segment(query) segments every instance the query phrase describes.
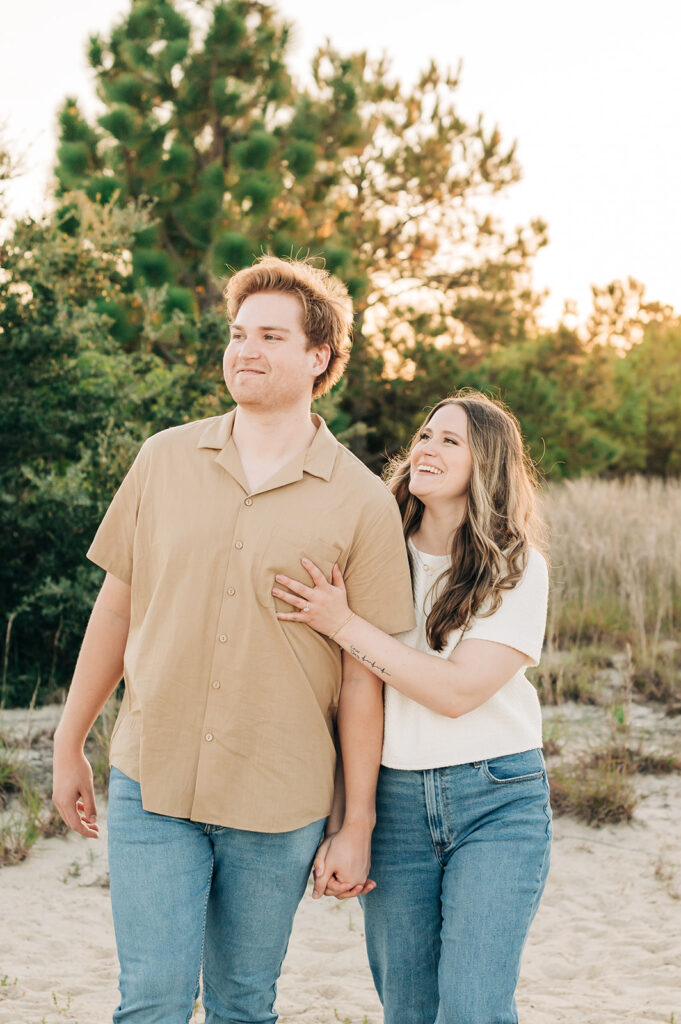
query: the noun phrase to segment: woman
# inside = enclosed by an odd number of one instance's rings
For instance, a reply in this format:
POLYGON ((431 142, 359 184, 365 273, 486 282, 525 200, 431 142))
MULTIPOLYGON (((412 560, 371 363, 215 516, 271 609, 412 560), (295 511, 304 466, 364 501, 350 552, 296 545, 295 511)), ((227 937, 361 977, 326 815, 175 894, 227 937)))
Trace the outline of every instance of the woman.
POLYGON ((401 510, 413 575, 416 628, 396 640, 352 613, 337 566, 330 585, 313 565, 306 563, 314 588, 278 575, 290 592, 275 591, 297 610, 278 617, 309 624, 365 663, 386 683, 384 747, 377 791, 377 819, 372 841, 371 874, 377 888, 362 896, 369 958, 387 1024, 507 1024, 518 1021, 514 996, 523 947, 546 881, 551 837, 549 793, 541 749, 541 715, 536 693, 523 671, 539 661, 545 625, 548 583, 546 561, 533 545, 539 532, 533 471, 527 464, 516 420, 502 405, 478 393, 461 392, 435 406, 412 441, 408 455, 392 465, 388 481, 401 510))

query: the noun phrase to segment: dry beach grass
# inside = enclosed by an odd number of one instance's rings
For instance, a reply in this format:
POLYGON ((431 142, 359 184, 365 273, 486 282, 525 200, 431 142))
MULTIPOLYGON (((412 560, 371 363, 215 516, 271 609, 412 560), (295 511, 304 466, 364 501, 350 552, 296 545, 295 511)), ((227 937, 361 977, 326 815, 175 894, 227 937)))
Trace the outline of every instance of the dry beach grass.
POLYGON ((664 656, 665 640, 676 636, 681 616, 681 534, 677 526, 681 520, 681 481, 637 478, 621 481, 609 481, 584 478, 548 487, 543 497, 543 511, 549 525, 552 572, 551 601, 547 634, 549 651, 554 647, 566 648, 573 644, 603 644, 619 649, 628 641, 636 655, 639 668, 664 656))

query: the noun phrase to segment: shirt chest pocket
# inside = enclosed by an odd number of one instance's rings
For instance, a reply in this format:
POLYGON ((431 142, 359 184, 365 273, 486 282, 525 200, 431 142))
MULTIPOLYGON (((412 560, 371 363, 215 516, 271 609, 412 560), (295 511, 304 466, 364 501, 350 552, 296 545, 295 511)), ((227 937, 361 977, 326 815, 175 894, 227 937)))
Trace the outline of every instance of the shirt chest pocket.
POLYGON ((266 607, 273 607, 278 611, 292 611, 291 606, 273 596, 272 589, 276 584, 274 575, 282 573, 310 587, 313 582, 299 561, 304 556, 312 560, 330 582, 333 565, 338 562, 342 572, 344 565, 341 547, 313 535, 297 536, 290 529, 282 530, 275 528, 263 544, 262 553, 255 567, 255 590, 258 601, 266 607))

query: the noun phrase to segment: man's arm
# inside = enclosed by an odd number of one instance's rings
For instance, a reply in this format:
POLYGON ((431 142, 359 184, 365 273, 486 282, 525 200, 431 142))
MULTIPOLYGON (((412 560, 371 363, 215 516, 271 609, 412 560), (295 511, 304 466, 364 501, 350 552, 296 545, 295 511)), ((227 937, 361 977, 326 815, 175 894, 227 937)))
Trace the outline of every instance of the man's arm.
POLYGON ((327 890, 340 898, 349 898, 375 886, 366 887, 370 863, 371 837, 375 822, 375 804, 376 784, 380 765, 383 731, 383 709, 382 682, 367 669, 343 652, 343 677, 337 719, 342 757, 345 797, 345 811, 341 828, 331 839, 315 865, 315 881, 313 897, 318 899, 327 890))
POLYGON ((84 744, 92 725, 123 675, 123 661, 130 620, 130 586, 108 573, 94 606, 84 637, 62 718, 54 736, 53 789, 52 799, 65 822, 83 836, 96 838, 98 834, 97 815, 91 767, 84 754, 84 744))
POLYGON ((341 829, 345 812, 345 787, 342 754, 340 747, 340 741, 337 729, 336 734, 336 763, 334 779, 334 790, 332 806, 325 828, 325 836, 329 838, 341 829))

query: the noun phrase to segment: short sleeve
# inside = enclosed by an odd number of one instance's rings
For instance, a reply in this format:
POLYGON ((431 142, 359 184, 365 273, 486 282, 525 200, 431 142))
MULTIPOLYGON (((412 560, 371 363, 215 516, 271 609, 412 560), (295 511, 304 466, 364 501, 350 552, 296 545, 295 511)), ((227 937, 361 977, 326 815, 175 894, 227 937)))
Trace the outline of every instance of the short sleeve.
POLYGON ((87 557, 99 567, 112 574, 125 583, 130 584, 132 579, 134 541, 140 504, 145 485, 148 467, 148 444, 145 442, 117 491, 103 519, 87 552, 87 557))
POLYGON ((385 632, 393 634, 412 629, 415 623, 410 572, 401 519, 397 505, 388 491, 381 509, 368 523, 362 524, 349 554, 344 574, 344 581, 347 589, 349 607, 358 615, 385 632))
POLYGON ((500 607, 491 616, 475 618, 470 628, 463 634, 462 641, 469 639, 481 639, 506 645, 520 651, 532 659, 532 664, 537 665, 540 659, 546 624, 548 593, 548 571, 545 559, 536 549, 530 549, 525 570, 520 580, 513 589, 504 591, 500 607))

